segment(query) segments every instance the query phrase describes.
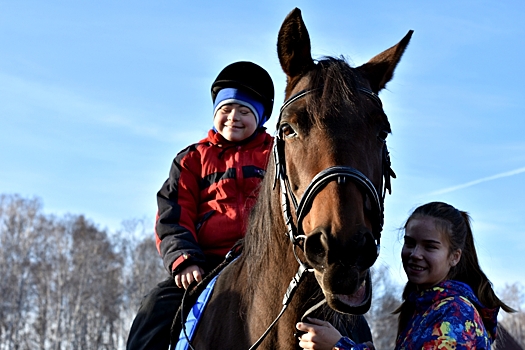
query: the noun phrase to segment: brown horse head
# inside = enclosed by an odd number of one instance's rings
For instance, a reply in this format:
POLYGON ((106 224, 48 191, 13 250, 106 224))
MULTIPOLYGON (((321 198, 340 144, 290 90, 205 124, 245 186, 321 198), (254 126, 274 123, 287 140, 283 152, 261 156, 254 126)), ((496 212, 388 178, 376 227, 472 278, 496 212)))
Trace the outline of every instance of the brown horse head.
POLYGON ((359 314, 366 312, 370 306, 371 292, 369 269, 377 258, 380 234, 382 228, 384 191, 389 188, 391 172, 385 138, 391 131, 388 119, 376 94, 385 87, 410 40, 412 30, 396 45, 376 56, 360 67, 352 68, 342 59, 328 57, 314 61, 311 55, 309 35, 302 18, 300 10, 296 8, 285 19, 278 36, 278 55, 283 70, 287 76, 286 101, 282 108, 277 127, 276 150, 279 169, 285 208, 290 202, 296 210, 285 209, 296 226, 291 238, 302 246, 305 260, 315 271, 315 275, 329 305, 340 312, 359 314))

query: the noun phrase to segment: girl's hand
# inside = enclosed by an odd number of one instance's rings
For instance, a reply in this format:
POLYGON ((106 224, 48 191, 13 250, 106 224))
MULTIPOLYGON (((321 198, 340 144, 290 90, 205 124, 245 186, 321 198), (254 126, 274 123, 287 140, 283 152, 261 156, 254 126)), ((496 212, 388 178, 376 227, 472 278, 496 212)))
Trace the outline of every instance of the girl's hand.
POLYGON ((368 341, 364 343, 370 350, 375 350, 375 348, 372 342, 368 341))
POLYGON ((301 322, 297 323, 296 328, 300 331, 307 332, 299 337, 299 345, 302 349, 309 350, 331 350, 338 341, 342 337, 338 330, 328 322, 313 318, 307 318, 310 323, 301 322))
POLYGON ((202 281, 202 276, 204 273, 203 269, 196 265, 190 265, 179 273, 174 276, 175 283, 177 287, 187 289, 188 287, 194 280, 198 282, 202 281))

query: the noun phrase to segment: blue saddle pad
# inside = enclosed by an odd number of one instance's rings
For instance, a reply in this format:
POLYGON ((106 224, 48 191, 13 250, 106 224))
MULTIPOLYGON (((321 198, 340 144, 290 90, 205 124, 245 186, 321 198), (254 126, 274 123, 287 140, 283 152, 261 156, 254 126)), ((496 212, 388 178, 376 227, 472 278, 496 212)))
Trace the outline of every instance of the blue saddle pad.
POLYGON ((189 346, 188 342, 189 342, 188 338, 191 340, 199 321, 202 314, 212 293, 215 283, 219 275, 217 275, 210 281, 206 287, 199 296, 196 302, 191 309, 187 317, 185 322, 184 329, 180 332, 178 341, 174 350, 187 350, 189 346))

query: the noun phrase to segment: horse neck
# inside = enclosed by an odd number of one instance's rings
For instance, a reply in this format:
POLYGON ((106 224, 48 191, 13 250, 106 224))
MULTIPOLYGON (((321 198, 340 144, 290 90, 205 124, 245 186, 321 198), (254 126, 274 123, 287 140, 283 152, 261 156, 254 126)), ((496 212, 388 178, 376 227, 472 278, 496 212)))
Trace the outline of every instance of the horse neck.
MULTIPOLYGON (((246 314, 258 321, 247 323, 254 326, 251 332, 260 335, 281 311, 283 298, 292 279, 298 270, 299 264, 295 258, 291 241, 286 235, 287 230, 285 226, 281 209, 279 188, 273 190, 271 184, 272 175, 270 170, 267 175, 253 213, 245 240, 245 248, 242 258, 242 273, 247 281, 243 296, 246 314)), ((313 289, 320 290, 312 275, 308 276, 296 295, 280 321, 277 325, 277 329, 285 329, 286 337, 290 337, 289 330, 299 318, 299 313, 313 289)), ((273 168, 270 163, 269 169, 273 168)))

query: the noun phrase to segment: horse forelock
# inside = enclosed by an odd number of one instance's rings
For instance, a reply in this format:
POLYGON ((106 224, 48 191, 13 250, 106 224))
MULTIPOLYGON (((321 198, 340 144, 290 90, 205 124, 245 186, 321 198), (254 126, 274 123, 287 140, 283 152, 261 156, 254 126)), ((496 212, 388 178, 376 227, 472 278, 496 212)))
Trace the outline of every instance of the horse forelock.
POLYGON ((311 123, 316 126, 322 128, 328 127, 331 122, 339 123, 349 116, 343 111, 355 111, 359 116, 362 108, 357 89, 359 78, 353 68, 342 58, 326 57, 317 61, 314 68, 308 73, 310 80, 310 88, 315 89, 313 93, 306 98, 306 107, 311 123))

